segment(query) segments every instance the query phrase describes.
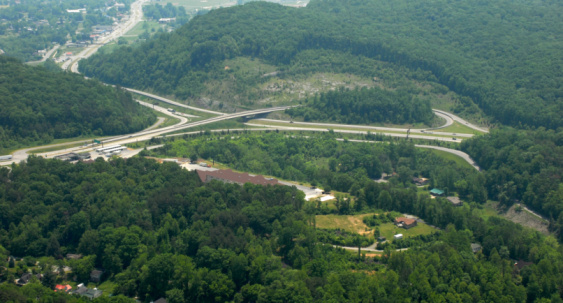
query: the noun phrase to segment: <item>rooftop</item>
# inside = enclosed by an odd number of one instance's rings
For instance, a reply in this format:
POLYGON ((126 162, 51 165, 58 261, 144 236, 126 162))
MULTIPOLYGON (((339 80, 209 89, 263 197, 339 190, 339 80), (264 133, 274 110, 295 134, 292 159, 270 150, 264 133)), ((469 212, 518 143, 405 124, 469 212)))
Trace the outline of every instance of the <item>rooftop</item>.
POLYGON ((277 179, 270 178, 266 178, 261 175, 251 175, 247 173, 238 173, 228 169, 227 170, 205 171, 198 170, 197 172, 202 182, 207 182, 214 179, 224 180, 229 181, 240 184, 250 183, 258 185, 274 185, 279 184, 277 179))
POLYGON ((410 225, 416 222, 416 219, 403 217, 398 217, 395 219, 395 223, 401 223, 401 222, 407 225, 410 225))
POLYGON ((435 188, 431 190, 430 193, 432 194, 439 195, 443 195, 444 193, 445 192, 439 189, 435 188))

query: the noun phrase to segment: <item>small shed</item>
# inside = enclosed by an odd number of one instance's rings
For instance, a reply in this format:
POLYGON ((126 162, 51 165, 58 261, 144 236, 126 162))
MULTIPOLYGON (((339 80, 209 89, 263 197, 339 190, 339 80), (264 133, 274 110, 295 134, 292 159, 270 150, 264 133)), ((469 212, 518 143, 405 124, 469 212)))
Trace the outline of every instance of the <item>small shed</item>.
POLYGON ((404 239, 403 238, 403 234, 397 234, 393 236, 394 240, 404 239))
POLYGON ((386 240, 386 238, 384 237, 378 237, 377 240, 379 242, 385 242, 386 240))

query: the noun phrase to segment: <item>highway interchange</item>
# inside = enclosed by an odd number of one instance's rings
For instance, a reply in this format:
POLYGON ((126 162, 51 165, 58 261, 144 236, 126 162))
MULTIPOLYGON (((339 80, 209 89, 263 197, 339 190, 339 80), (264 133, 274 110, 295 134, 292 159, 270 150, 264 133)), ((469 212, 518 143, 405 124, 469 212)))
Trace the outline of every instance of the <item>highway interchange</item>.
MULTIPOLYGON (((451 142, 460 142, 459 136, 466 138, 474 135, 457 133, 434 131, 450 126, 456 121, 472 129, 486 133, 488 130, 472 124, 459 117, 441 110, 433 109, 434 113, 446 121, 442 126, 430 129, 415 129, 333 124, 329 123, 312 123, 264 119, 259 120, 265 123, 275 123, 276 125, 250 123, 246 125, 262 127, 260 129, 276 129, 292 131, 327 131, 331 130, 337 133, 360 134, 367 134, 368 131, 394 137, 405 137, 417 139, 446 141, 451 142)), ((176 124, 167 127, 157 128, 162 122, 162 118, 154 125, 142 131, 126 135, 104 138, 102 143, 123 144, 149 140, 169 133, 226 120, 286 110, 292 106, 272 107, 229 114, 187 105, 160 96, 129 88, 123 88, 131 92, 148 97, 164 103, 216 116, 192 122, 187 117, 197 117, 190 115, 173 113, 163 107, 137 100, 138 103, 170 116, 179 120, 176 124)), ((132 3, 130 18, 123 23, 117 26, 113 32, 87 47, 78 54, 63 64, 62 68, 77 73, 79 60, 90 57, 103 45, 120 37, 133 28, 143 18, 142 5, 149 0, 139 0, 132 3)), ((71 152, 91 152, 94 148, 90 140, 81 140, 77 141, 22 149, 14 152, 10 161, 0 162, 1 166, 26 160, 29 154, 36 150, 63 148, 58 150, 35 154, 44 157, 50 157, 71 152), (81 146, 72 148, 64 148, 75 144, 85 143, 81 146)), ((457 150, 428 145, 417 145, 417 147, 439 149, 461 157, 477 169, 480 169, 467 154, 457 150)))

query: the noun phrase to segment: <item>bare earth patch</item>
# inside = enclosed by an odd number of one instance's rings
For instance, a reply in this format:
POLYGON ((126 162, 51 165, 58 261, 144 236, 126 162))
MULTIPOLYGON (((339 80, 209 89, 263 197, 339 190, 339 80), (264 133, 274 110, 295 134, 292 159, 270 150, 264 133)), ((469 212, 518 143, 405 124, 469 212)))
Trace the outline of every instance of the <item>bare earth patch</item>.
POLYGON ((549 234, 548 227, 548 222, 541 219, 526 211, 527 210, 516 211, 517 206, 515 204, 507 210, 498 209, 500 215, 514 222, 533 229, 547 235, 549 234))

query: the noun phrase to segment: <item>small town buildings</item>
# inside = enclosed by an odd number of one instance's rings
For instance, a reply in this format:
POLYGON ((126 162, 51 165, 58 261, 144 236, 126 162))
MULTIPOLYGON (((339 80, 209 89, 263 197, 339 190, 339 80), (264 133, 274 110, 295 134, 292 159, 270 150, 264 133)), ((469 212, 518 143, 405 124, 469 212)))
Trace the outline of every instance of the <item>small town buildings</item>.
POLYGON ((394 240, 404 239, 403 238, 403 234, 397 234, 393 236, 394 240))
POLYGON ((198 170, 197 172, 202 182, 206 183, 212 180, 218 180, 224 182, 231 183, 235 183, 240 185, 244 185, 246 183, 250 183, 258 185, 275 185, 279 184, 278 180, 271 178, 266 178, 260 175, 251 175, 247 173, 240 173, 234 172, 229 169, 224 170, 206 171, 198 170))
POLYGON ((417 226, 417 222, 416 219, 403 217, 397 217, 394 222, 397 227, 401 227, 407 229, 417 226))
POLYGON ((436 188, 435 188, 430 191, 430 193, 431 195, 436 196, 442 196, 446 193, 444 191, 436 188))
POLYGON ((455 206, 462 206, 463 204, 463 202, 458 198, 460 197, 451 196, 449 197, 445 198, 455 206))
POLYGON ((103 274, 103 271, 95 269, 95 270, 92 271, 90 275, 90 281, 97 283, 101 282, 101 278, 103 274))

